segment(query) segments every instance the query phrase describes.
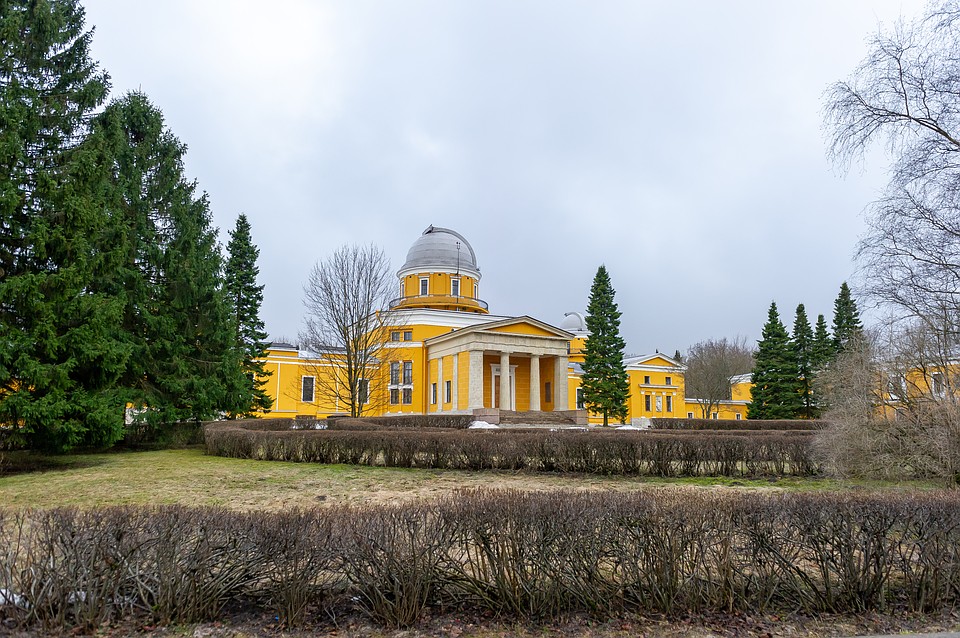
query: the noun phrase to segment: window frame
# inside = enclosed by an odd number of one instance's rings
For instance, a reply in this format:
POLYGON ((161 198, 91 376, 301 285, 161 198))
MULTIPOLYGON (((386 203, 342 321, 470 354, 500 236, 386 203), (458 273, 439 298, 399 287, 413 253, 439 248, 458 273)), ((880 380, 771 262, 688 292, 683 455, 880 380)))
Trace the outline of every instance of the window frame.
POLYGON ((306 403, 314 403, 316 396, 316 377, 313 375, 301 375, 301 402, 306 403), (308 378, 310 381, 310 398, 306 400, 306 388, 304 383, 308 378))
POLYGON ((452 403, 452 381, 447 379, 444 383, 444 391, 445 399, 444 403, 452 403))
POLYGON ((420 277, 419 282, 419 296, 429 296, 429 284, 430 280, 429 277, 420 277))
POLYGON ((461 291, 460 286, 461 282, 459 277, 451 277, 451 296, 457 297, 461 296, 461 291))
POLYGON ((438 393, 437 382, 432 382, 430 390, 430 401, 431 405, 437 405, 438 393))

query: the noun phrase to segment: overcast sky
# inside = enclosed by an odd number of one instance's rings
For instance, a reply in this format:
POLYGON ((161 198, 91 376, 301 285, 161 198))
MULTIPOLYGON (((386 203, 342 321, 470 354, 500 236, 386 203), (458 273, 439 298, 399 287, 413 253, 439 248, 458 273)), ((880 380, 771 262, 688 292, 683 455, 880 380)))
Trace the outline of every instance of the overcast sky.
POLYGON ((429 224, 456 229, 474 245, 483 277, 479 294, 497 315, 530 315, 557 326, 567 310, 585 311, 590 284, 601 262, 611 271, 629 353, 682 350, 704 338, 742 335, 755 342, 773 300, 790 328, 797 303, 830 319, 839 285, 854 276, 853 250, 864 228, 862 212, 884 185, 887 161, 878 151, 866 167, 842 176, 826 159, 820 116, 823 92, 830 82, 847 78, 864 55, 869 34, 923 8, 920 0, 694 1, 343 1, 85 0, 88 23, 96 27, 92 52, 112 77, 114 97, 139 88, 161 109, 172 132, 188 145, 186 171, 208 195, 224 243, 240 212, 248 214, 260 253, 260 282, 266 286, 262 317, 271 336, 294 338, 303 324, 302 285, 311 266, 344 243, 381 244, 399 270, 410 246, 429 224))

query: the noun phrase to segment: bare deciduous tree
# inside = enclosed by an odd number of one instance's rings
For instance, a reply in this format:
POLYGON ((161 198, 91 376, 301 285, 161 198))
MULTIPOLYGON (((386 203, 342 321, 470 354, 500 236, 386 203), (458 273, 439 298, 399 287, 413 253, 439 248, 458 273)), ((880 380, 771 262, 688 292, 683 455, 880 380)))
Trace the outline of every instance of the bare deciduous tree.
POLYGON ((883 197, 872 205, 867 218, 869 231, 857 250, 870 294, 880 302, 897 308, 902 315, 935 321, 944 310, 955 315, 960 311, 960 1, 947 0, 933 4, 925 16, 872 37, 869 53, 846 82, 834 83, 827 92, 824 113, 831 157, 842 167, 859 158, 877 141, 885 141, 893 161, 890 180, 883 197))
POLYGON ((689 348, 684 359, 686 369, 684 380, 686 396, 696 398, 700 403, 702 418, 706 419, 722 401, 731 399, 731 378, 751 371, 754 365, 753 350, 747 346, 745 338, 738 337, 729 341, 727 338, 705 340, 697 343, 689 348))
POLYGON ((306 326, 300 337, 301 347, 317 356, 314 379, 316 400, 332 406, 338 411, 348 411, 353 418, 370 411, 376 411, 387 399, 383 377, 396 348, 390 348, 390 332, 397 329, 399 318, 388 306, 396 285, 389 259, 378 246, 344 246, 314 266, 304 287, 304 304, 307 310, 306 326))
POLYGON ((816 436, 815 449, 829 471, 838 476, 892 479, 915 478, 939 478, 956 485, 960 466, 960 402, 955 391, 956 366, 940 358, 942 351, 938 343, 943 337, 918 320, 909 326, 896 320, 881 329, 858 335, 818 379, 818 390, 828 398, 830 409, 823 417, 830 425, 816 436))

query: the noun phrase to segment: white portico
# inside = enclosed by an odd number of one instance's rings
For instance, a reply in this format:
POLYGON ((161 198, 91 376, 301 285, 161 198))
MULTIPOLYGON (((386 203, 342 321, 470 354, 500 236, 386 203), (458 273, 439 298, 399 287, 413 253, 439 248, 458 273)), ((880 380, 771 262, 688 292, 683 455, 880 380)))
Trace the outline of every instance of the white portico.
POLYGON ((518 411, 552 411, 567 410, 568 346, 572 334, 527 316, 492 321, 451 331, 425 341, 428 383, 431 388, 430 412, 452 411, 465 412, 483 408, 518 411))

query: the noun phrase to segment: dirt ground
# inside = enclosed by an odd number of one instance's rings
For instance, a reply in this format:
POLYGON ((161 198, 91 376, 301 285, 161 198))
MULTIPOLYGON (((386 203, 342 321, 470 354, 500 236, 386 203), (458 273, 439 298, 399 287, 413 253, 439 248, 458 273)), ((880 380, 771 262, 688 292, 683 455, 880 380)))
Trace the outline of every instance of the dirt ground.
MULTIPOLYGON (((326 636, 388 638, 493 638, 498 637, 539 638, 632 638, 636 637, 663 638, 764 638, 778 636, 804 638, 955 631, 960 627, 960 616, 955 612, 934 616, 889 616, 878 614, 858 616, 749 616, 738 614, 708 614, 670 618, 627 615, 601 621, 581 615, 542 624, 521 623, 508 619, 452 614, 425 617, 417 626, 401 629, 384 629, 357 615, 337 616, 327 612, 313 615, 302 628, 288 629, 277 626, 275 618, 252 616, 236 610, 221 621, 169 627, 159 627, 133 622, 100 628, 91 635, 114 638, 130 636, 140 638, 255 638, 326 636)), ((15 638, 38 638, 49 634, 41 632, 23 632, 0 624, 0 635, 15 638)))

